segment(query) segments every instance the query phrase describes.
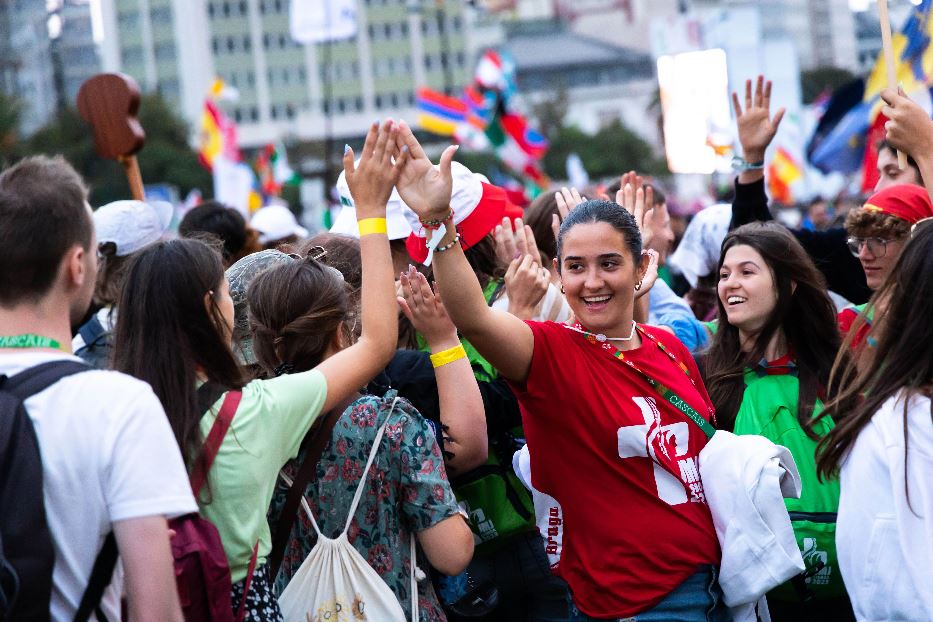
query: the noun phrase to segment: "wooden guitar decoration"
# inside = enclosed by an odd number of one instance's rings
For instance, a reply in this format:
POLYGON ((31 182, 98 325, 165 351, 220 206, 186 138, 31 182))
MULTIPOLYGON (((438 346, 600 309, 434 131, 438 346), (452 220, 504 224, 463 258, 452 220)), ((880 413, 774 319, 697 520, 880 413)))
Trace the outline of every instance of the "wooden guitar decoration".
POLYGON ((134 200, 144 200, 144 187, 135 154, 144 146, 145 133, 136 116, 140 102, 140 90, 138 84, 129 76, 119 73, 98 74, 84 82, 77 95, 78 112, 93 128, 97 153, 104 158, 118 160, 124 167, 134 200))

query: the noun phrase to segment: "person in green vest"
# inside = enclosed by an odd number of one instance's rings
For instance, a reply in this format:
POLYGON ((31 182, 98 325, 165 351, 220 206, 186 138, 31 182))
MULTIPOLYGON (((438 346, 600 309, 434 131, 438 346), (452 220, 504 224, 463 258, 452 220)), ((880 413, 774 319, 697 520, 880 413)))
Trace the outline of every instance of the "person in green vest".
POLYGON ((825 281, 805 250, 785 228, 772 223, 753 223, 735 229, 724 239, 719 263, 718 324, 710 346, 701 359, 704 380, 716 410, 718 427, 739 434, 758 434, 788 448, 795 459, 803 484, 800 498, 785 500, 807 571, 767 595, 773 620, 854 620, 837 564, 834 538, 839 496, 838 479, 817 480, 814 453, 819 440, 834 427, 829 417, 815 421, 822 410, 831 371, 840 346, 835 310, 826 290, 825 281))

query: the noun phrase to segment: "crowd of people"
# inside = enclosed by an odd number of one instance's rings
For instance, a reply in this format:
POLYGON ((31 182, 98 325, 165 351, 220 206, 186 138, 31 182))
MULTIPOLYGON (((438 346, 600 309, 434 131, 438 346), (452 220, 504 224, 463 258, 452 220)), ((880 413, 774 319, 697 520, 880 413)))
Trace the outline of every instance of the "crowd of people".
POLYGON ((358 154, 347 145, 337 189, 345 206, 330 232, 310 235, 284 207, 265 207, 248 222, 234 209, 210 200, 191 210, 172 234, 171 211, 154 202, 120 201, 92 209, 84 182, 62 157, 26 157, 0 174, 0 620, 460 621, 749 620, 933 620, 933 202, 923 180, 933 178, 933 120, 899 92, 884 91, 887 139, 881 146, 879 187, 837 227, 790 229, 771 218, 761 164, 783 116, 770 110, 770 84, 761 78, 733 98, 743 161, 731 208, 711 207, 695 216, 677 244, 661 185, 629 171, 605 189, 554 189, 521 210, 501 190, 454 160, 453 145, 433 164, 405 121, 373 123, 358 154), (896 149, 910 156, 907 170, 896 168, 896 149))

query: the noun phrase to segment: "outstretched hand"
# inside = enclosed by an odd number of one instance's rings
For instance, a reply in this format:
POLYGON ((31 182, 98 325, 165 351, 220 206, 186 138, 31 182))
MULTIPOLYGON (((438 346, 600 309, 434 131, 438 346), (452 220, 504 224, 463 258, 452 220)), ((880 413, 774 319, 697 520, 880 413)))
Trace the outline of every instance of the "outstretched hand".
POLYGON ((765 151, 774 138, 785 113, 785 108, 781 108, 771 117, 770 112, 770 104, 772 85, 770 80, 765 82, 764 76, 758 75, 753 98, 752 91, 752 81, 747 79, 745 89, 745 104, 744 111, 736 91, 732 95, 733 105, 735 110, 739 139, 743 152, 744 159, 749 162, 760 162, 764 160, 765 151))
POLYGON ((557 204, 558 214, 552 214, 552 230, 554 234, 555 240, 558 238, 559 230, 562 222, 573 208, 587 199, 580 194, 576 188, 572 188, 562 187, 559 192, 555 193, 555 197, 557 204))
POLYGON ((550 275, 547 270, 540 265, 539 260, 529 255, 515 257, 510 264, 504 278, 509 303, 508 307, 509 313, 524 320, 531 319, 536 315, 539 304, 546 294, 550 281, 550 275))
POLYGON ((496 242, 497 255, 503 265, 508 265, 515 259, 527 255, 535 261, 540 262, 540 256, 535 238, 531 227, 524 224, 521 218, 514 219, 514 232, 512 222, 508 217, 504 217, 501 224, 496 226, 494 234, 496 242))
MULTIPOLYGON (((616 202, 629 212, 633 217, 642 237, 642 248, 649 248, 653 240, 653 233, 652 228, 646 225, 646 219, 650 219, 653 213, 654 195, 652 186, 642 186, 636 187, 627 182, 617 193, 616 202)), ((641 178, 637 178, 636 183, 641 184, 641 178)))
POLYGON ((409 266, 409 271, 401 274, 399 280, 399 286, 400 294, 397 300, 404 314, 414 327, 425 339, 430 346, 448 342, 457 341, 457 330, 447 314, 436 287, 433 291, 424 275, 415 270, 413 266, 409 266))
POLYGON ((401 121, 398 128, 396 158, 408 156, 408 160, 396 184, 400 197, 423 221, 444 219, 449 212, 452 189, 452 159, 459 146, 453 145, 446 148, 441 156, 438 168, 433 165, 407 123, 401 121))
POLYGON ((356 207, 358 219, 373 217, 384 217, 387 204, 393 190, 406 166, 407 158, 407 150, 401 153, 393 161, 399 129, 390 118, 380 127, 378 123, 372 123, 364 143, 359 163, 355 164, 355 157, 352 148, 346 147, 343 159, 345 177, 356 207))

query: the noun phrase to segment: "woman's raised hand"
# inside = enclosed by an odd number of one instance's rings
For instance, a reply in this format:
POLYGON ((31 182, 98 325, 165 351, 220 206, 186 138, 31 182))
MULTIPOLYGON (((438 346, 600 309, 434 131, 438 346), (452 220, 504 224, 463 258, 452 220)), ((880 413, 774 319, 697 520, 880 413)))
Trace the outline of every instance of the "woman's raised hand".
POLYGON ((735 111, 739 140, 742 147, 744 159, 749 162, 760 162, 764 160, 765 151, 775 136, 785 112, 784 108, 779 109, 772 118, 770 114, 770 104, 772 85, 771 81, 765 81, 763 76, 759 75, 757 80, 753 98, 752 91, 752 81, 747 79, 745 89, 745 104, 744 111, 737 93, 732 93, 733 106, 735 111))
POLYGON ((358 219, 385 216, 386 206, 393 190, 406 164, 408 153, 405 149, 392 160, 396 152, 396 144, 399 128, 390 118, 381 127, 377 121, 373 123, 368 132, 363 147, 359 163, 355 165, 355 156, 351 147, 346 146, 343 161, 346 180, 355 204, 358 219))
POLYGON ((550 281, 550 275, 547 270, 541 267, 538 259, 526 254, 515 258, 510 264, 504 278, 506 290, 508 297, 508 312, 523 320, 532 319, 537 313, 538 307, 547 292, 550 281))
POLYGON ((616 201, 633 216, 642 236, 642 248, 650 248, 653 234, 650 226, 646 226, 646 219, 653 210, 653 190, 651 186, 645 186, 636 188, 630 183, 626 183, 617 194, 616 201))
POLYGON ((508 265, 515 259, 525 255, 531 256, 534 261, 540 262, 540 257, 535 238, 530 226, 524 224, 521 218, 515 219, 513 228, 512 222, 508 217, 504 217, 501 224, 496 226, 494 235, 497 247, 497 255, 503 265, 508 265))
POLYGON ((449 213, 452 185, 451 163, 458 146, 452 145, 446 148, 440 158, 439 167, 435 168, 407 124, 402 120, 399 125, 396 141, 397 145, 396 153, 397 157, 403 157, 407 153, 408 159, 396 184, 400 197, 423 221, 445 219, 449 213))
POLYGON ((551 225, 555 240, 558 238, 559 230, 562 222, 573 208, 586 200, 586 198, 581 196, 576 188, 572 188, 562 187, 559 192, 555 193, 555 197, 557 204, 558 214, 552 215, 552 221, 551 225))
POLYGON ((400 275, 399 284, 400 295, 397 302, 405 315, 415 328, 425 339, 430 346, 448 342, 458 342, 457 330, 447 314, 437 290, 432 290, 424 275, 409 266, 408 272, 404 272, 400 275))

